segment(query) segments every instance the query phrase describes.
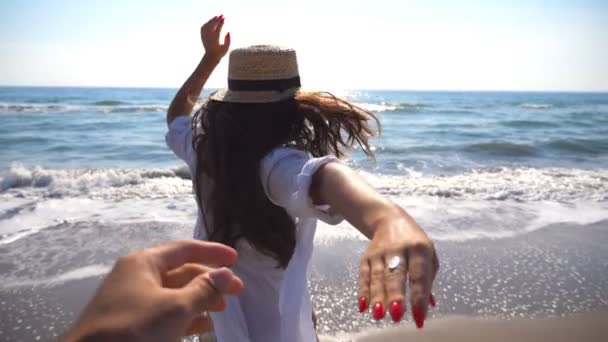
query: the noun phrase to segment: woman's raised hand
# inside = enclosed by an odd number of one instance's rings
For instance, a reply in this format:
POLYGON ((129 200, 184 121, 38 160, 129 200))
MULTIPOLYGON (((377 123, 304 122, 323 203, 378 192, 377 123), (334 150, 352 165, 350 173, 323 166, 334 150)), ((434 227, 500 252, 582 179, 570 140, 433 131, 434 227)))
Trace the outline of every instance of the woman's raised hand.
POLYGON ((228 32, 224 37, 223 44, 220 43, 220 36, 225 17, 221 15, 212 18, 201 27, 201 38, 205 51, 205 55, 218 61, 225 56, 229 49, 230 45, 230 33, 228 32))

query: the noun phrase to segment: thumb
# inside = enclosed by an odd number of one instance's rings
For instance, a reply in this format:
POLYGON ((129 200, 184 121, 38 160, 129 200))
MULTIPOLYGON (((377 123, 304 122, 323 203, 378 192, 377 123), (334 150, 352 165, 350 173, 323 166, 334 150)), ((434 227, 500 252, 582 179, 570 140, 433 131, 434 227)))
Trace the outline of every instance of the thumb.
POLYGON ((213 287, 217 290, 223 294, 228 293, 230 289, 231 282, 235 276, 231 270, 225 267, 220 267, 222 268, 215 269, 211 271, 206 274, 209 278, 213 287))
POLYGON ((224 38, 224 42, 222 46, 223 47, 225 52, 227 52, 228 51, 230 46, 231 40, 230 32, 226 33, 226 34, 224 38))
POLYGON ((199 312, 211 310, 216 307, 218 302, 222 300, 222 296, 228 292, 233 278, 235 277, 231 270, 225 267, 222 267, 198 276, 190 281, 181 291, 191 305, 194 312, 199 312))

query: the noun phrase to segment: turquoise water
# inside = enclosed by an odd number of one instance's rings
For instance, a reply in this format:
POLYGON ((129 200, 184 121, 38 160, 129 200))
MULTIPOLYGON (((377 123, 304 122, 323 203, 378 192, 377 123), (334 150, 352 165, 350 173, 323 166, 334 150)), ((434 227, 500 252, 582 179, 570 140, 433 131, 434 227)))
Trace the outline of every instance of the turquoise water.
MULTIPOLYGON (((520 165, 540 167, 552 166, 590 168, 608 167, 608 94, 560 93, 418 92, 388 91, 356 91, 339 94, 379 114, 383 124, 382 138, 374 142, 377 148, 377 164, 365 162, 358 153, 352 159, 367 170, 381 173, 400 174, 406 169, 424 172, 460 172, 486 166, 520 165)), ((165 111, 174 93, 175 89, 36 88, 5 88, 0 88, 0 146, 0 169, 6 169, 16 162, 31 166, 80 168, 169 166, 177 163, 164 144, 165 111)))

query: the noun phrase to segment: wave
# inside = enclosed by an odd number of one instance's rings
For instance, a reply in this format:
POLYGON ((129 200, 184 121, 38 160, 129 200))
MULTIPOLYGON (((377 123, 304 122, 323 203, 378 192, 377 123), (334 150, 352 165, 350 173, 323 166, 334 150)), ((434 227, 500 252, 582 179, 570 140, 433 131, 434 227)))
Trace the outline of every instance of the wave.
MULTIPOLYGON (((484 238, 503 238, 545 227, 549 224, 564 222, 594 222, 608 218, 608 169, 590 170, 555 168, 504 168, 477 169, 455 175, 430 175, 418 172, 390 175, 360 172, 362 176, 380 192, 408 210, 433 237, 442 240, 464 240, 484 238)), ((193 198, 191 182, 186 168, 142 169, 48 169, 15 165, 0 175, 0 245, 17 243, 35 234, 44 234, 34 241, 47 241, 47 236, 57 237, 58 230, 80 224, 89 228, 67 229, 62 236, 76 233, 84 241, 90 241, 88 235, 107 234, 108 229, 112 229, 114 235, 133 237, 133 224, 158 223, 163 235, 173 231, 176 226, 186 228, 177 236, 185 236, 196 218, 196 203, 193 198)), ((321 225, 315 239, 331 241, 361 237, 351 226, 343 225, 326 229, 321 225)), ((151 230, 146 229, 146 240, 151 230)))
POLYGON ((480 143, 468 145, 462 149, 467 152, 480 153, 497 154, 503 156, 519 157, 532 156, 536 155, 537 151, 535 147, 525 144, 519 144, 507 142, 489 142, 485 143, 480 143))
MULTIPOLYGON (((592 170, 551 168, 501 167, 503 168, 483 168, 452 175, 429 175, 406 172, 402 175, 389 175, 360 172, 373 184, 387 194, 403 196, 420 195, 438 197, 451 197, 490 200, 499 200, 514 199, 520 201, 529 201, 552 200, 564 202, 583 200, 608 201, 608 169, 592 170)), ((142 168, 124 169, 120 168, 98 169, 47 169, 40 167, 28 167, 21 165, 12 165, 10 169, 0 174, 0 195, 17 194, 25 199, 29 196, 55 198, 70 196, 84 196, 96 198, 153 198, 178 194, 191 194, 192 190, 189 171, 186 167, 149 169, 142 168)))
POLYGON ((559 127, 559 125, 553 122, 533 120, 512 120, 508 121, 504 121, 500 123, 504 126, 515 128, 552 128, 559 127))
POLYGON ((519 104, 519 107, 527 109, 540 110, 545 110, 550 109, 554 106, 552 104, 540 103, 523 103, 519 104))
POLYGON ((353 103, 362 108, 372 112, 418 112, 430 106, 426 104, 414 103, 404 103, 406 102, 398 103, 393 103, 382 102, 378 103, 353 103))
POLYGON ((155 196, 161 194, 172 194, 183 190, 186 183, 181 181, 190 179, 190 174, 187 167, 162 169, 50 169, 39 167, 28 167, 18 164, 14 164, 6 171, 0 174, 0 193, 15 190, 24 189, 34 193, 38 196, 49 197, 59 197, 88 195, 96 197, 128 196, 138 193, 143 196, 155 196))
POLYGON ((147 112, 165 112, 168 108, 168 104, 130 104, 126 102, 116 101, 101 101, 90 104, 68 104, 46 103, 0 103, 0 113, 67 113, 78 112, 101 113, 124 113, 147 112))
MULTIPOLYGON (((470 144, 458 145, 430 144, 432 145, 417 145, 405 147, 398 145, 384 145, 380 144, 377 149, 378 153, 385 155, 393 155, 395 156, 413 154, 429 154, 462 152, 475 155, 479 155, 483 157, 490 155, 497 157, 509 157, 520 158, 545 156, 546 153, 558 153, 571 156, 579 156, 583 155, 594 156, 608 154, 608 139, 600 138, 595 139, 555 139, 530 143, 517 143, 502 141, 488 141, 470 144)), ((444 130, 424 131, 428 135, 441 134, 444 130)), ((469 134, 469 136, 478 137, 484 137, 483 135, 469 134)))
POLYGON ((384 193, 401 197, 418 196, 424 196, 480 200, 503 201, 508 199, 523 202, 552 201, 567 203, 574 203, 578 201, 586 201, 603 202, 608 201, 608 169, 592 170, 557 168, 502 167, 498 168, 483 168, 453 175, 425 175, 418 172, 409 172, 408 176, 380 175, 364 173, 369 182, 384 193))
POLYGON ((566 153, 591 154, 595 155, 604 153, 608 153, 608 139, 557 139, 548 142, 544 144, 544 147, 550 150, 566 153))
POLYGON ((93 102, 92 105, 97 106, 113 106, 126 105, 130 105, 130 103, 121 101, 113 100, 103 100, 101 101, 93 102))

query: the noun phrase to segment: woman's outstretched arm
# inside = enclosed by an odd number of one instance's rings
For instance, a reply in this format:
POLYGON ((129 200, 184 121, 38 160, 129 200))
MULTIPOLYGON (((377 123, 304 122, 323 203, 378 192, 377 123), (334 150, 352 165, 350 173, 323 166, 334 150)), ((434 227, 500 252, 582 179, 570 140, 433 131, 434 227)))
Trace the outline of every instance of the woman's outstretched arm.
POLYGON ((204 45, 205 53, 195 70, 178 91, 170 105, 167 114, 167 124, 169 125, 175 117, 190 114, 204 86, 212 72, 219 63, 228 50, 230 45, 230 33, 225 34, 224 43, 220 45, 220 35, 224 22, 224 17, 221 15, 211 19, 201 27, 201 39, 204 45))
POLYGON ((374 318, 379 319, 383 318, 387 309, 394 321, 400 321, 405 310, 406 281, 409 277, 410 299, 413 317, 418 327, 422 327, 429 304, 434 305, 434 299, 431 299, 431 290, 439 265, 433 242, 408 213, 396 204, 382 196, 363 180, 357 173, 346 166, 338 163, 329 163, 315 173, 310 191, 314 204, 328 204, 362 233, 371 240, 361 259, 360 270, 360 287, 359 296, 361 313, 371 304, 374 318))

